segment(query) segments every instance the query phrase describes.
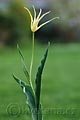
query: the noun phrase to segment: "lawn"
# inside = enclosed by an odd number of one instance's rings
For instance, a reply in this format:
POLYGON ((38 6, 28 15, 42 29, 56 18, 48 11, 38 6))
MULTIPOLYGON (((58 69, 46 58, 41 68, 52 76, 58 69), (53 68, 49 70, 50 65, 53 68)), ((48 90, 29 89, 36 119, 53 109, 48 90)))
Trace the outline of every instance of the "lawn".
MULTIPOLYGON (((43 74, 42 83, 41 100, 43 107, 43 112, 44 120, 74 120, 79 120, 80 116, 80 44, 76 44, 58 45, 54 44, 53 46, 52 44, 49 50, 49 53, 45 68, 43 74)), ((23 94, 21 89, 14 79, 12 77, 12 73, 14 73, 23 80, 27 82, 25 77, 22 71, 22 67, 19 54, 15 48, 6 48, 0 50, 0 120, 15 120, 13 119, 20 120, 31 120, 31 118, 30 113, 29 113, 27 108, 28 108, 25 102, 25 97, 23 94)), ((34 59, 33 74, 33 82, 35 79, 35 77, 38 65, 39 64, 46 47, 45 45, 40 45, 36 44, 35 51, 34 59)), ((25 60, 27 64, 29 69, 30 58, 31 54, 31 48, 28 44, 26 47, 21 48, 25 57, 25 60)))

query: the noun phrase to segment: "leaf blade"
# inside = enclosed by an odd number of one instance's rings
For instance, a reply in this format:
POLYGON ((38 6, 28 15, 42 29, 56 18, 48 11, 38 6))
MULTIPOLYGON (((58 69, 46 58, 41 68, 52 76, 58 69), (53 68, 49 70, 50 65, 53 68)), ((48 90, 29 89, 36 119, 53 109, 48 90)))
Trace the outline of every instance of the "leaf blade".
POLYGON ((36 86, 35 90, 36 102, 37 112, 39 110, 40 106, 40 99, 41 85, 41 78, 44 67, 47 57, 48 53, 48 48, 47 48, 44 54, 44 56, 42 60, 41 59, 41 63, 39 67, 38 68, 37 75, 36 73, 36 78, 35 82, 36 86))
POLYGON ((21 59, 23 66, 23 71, 29 83, 30 83, 29 78, 30 78, 29 73, 26 66, 25 62, 24 57, 20 49, 18 44, 17 43, 17 47, 20 57, 21 55, 21 59))

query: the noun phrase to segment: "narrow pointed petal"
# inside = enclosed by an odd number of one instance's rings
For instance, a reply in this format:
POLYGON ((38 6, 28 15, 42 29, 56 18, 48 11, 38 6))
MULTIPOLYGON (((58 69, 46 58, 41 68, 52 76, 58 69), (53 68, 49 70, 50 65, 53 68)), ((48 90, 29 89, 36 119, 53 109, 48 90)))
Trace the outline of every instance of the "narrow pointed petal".
POLYGON ((36 18, 36 11, 34 6, 33 4, 34 16, 34 21, 36 18))
POLYGON ((45 13, 39 18, 39 21, 45 16, 51 12, 52 11, 49 11, 45 13))
POLYGON ((42 10, 41 8, 37 17, 38 20, 41 14, 42 10))
POLYGON ((38 27, 37 30, 39 29, 48 23, 56 19, 59 19, 59 17, 54 17, 56 18, 53 18, 45 22, 38 27))
POLYGON ((33 18, 29 9, 25 7, 23 8, 26 9, 30 16, 31 20, 31 22, 33 22, 33 18))

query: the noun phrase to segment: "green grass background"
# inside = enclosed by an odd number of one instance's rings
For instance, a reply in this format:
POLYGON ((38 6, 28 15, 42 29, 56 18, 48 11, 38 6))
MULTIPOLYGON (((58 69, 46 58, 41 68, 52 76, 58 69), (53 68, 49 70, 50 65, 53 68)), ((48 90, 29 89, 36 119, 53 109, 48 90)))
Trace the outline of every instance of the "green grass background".
MULTIPOLYGON (((41 101, 43 106, 43 112, 44 120, 74 120, 79 120, 80 118, 80 44, 55 45, 57 44, 50 46, 48 58, 45 67, 43 74, 42 81, 41 101)), ((22 67, 19 54, 18 55, 17 49, 13 48, 7 48, 5 49, 1 49, 0 52, 0 120, 31 120, 31 117, 27 110, 28 108, 25 102, 25 97, 23 94, 21 89, 14 79, 12 77, 12 73, 14 73, 23 80, 27 82, 25 77, 22 71, 22 67)), ((44 45, 40 45, 36 44, 35 47, 34 61, 33 70, 33 83, 35 78, 35 77, 38 65, 39 64, 45 50, 46 46, 44 45)), ((31 49, 30 45, 26 45, 25 47, 21 47, 21 49, 25 57, 25 60, 27 64, 29 69, 30 60, 31 56, 31 49)))

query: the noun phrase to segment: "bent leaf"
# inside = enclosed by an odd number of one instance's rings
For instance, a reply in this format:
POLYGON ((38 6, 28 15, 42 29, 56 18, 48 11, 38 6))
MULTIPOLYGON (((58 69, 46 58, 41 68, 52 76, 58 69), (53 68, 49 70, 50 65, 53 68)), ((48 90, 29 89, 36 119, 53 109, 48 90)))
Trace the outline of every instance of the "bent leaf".
POLYGON ((27 103, 31 111, 33 112, 35 108, 35 99, 34 94, 31 87, 28 85, 27 85, 22 81, 14 75, 13 76, 13 77, 20 86, 22 88, 23 92, 25 95, 27 99, 27 103))

